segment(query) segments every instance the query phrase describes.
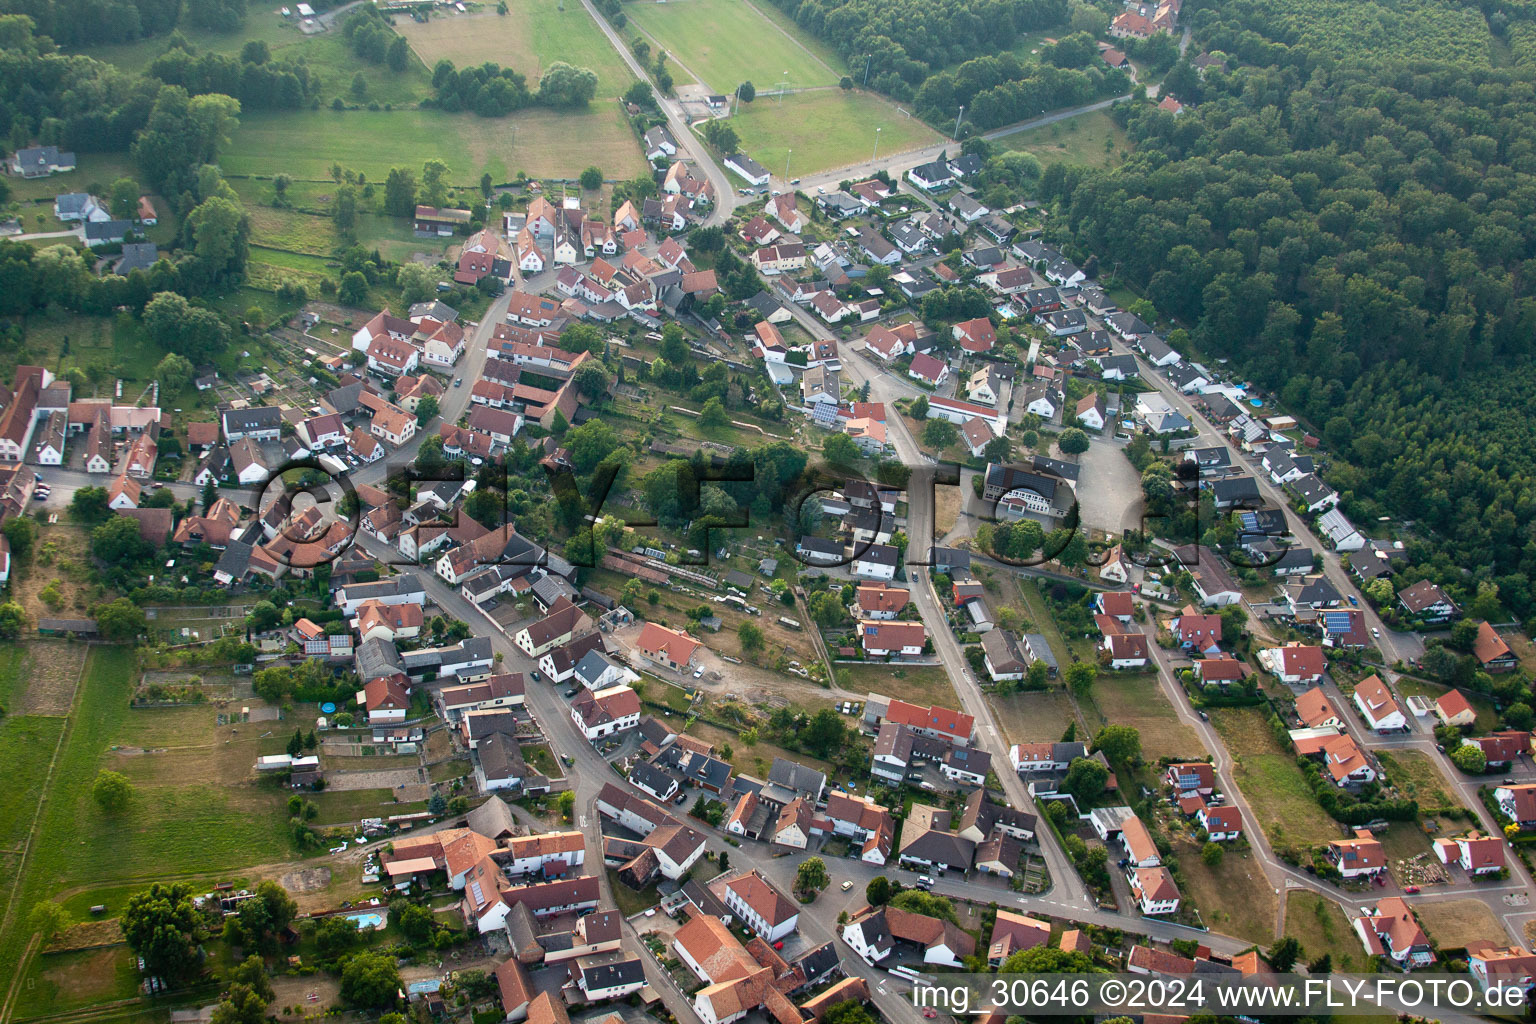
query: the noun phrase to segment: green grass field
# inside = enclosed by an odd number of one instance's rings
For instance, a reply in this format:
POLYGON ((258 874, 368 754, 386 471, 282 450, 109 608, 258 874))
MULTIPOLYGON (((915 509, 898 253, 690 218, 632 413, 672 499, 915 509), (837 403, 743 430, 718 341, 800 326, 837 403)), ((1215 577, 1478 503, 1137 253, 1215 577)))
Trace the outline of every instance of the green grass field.
POLYGON ((834 89, 785 96, 782 100, 766 97, 741 106, 729 122, 741 139, 741 148, 775 175, 783 173, 788 155, 791 178, 866 161, 874 154, 876 128, 880 128, 879 151, 884 156, 941 142, 943 138, 918 119, 901 114, 893 104, 876 94, 834 89))
POLYGON ((591 69, 598 74, 597 97, 616 98, 635 80, 631 72, 583 6, 578 3, 565 5, 556 0, 517 0, 503 17, 492 10, 464 15, 436 12, 426 24, 400 18, 396 29, 405 36, 428 69, 445 57, 460 67, 477 65, 489 61, 513 68, 527 77, 530 88, 536 88, 541 72, 553 62, 560 61, 591 69))
MULTIPOLYGON (((385 66, 371 64, 356 56, 347 46, 339 30, 311 35, 301 34, 294 19, 283 19, 274 8, 251 12, 239 32, 217 33, 188 28, 179 30, 198 50, 236 55, 247 41, 266 41, 274 60, 304 61, 321 76, 320 98, 325 105, 339 95, 350 103, 356 100, 349 91, 354 76, 361 71, 369 85, 366 100, 386 104, 414 103, 431 92, 427 66, 414 62, 402 72, 393 72, 385 66)), ((88 48, 85 54, 133 73, 140 72, 169 47, 166 37, 155 37, 119 45, 88 48)))
POLYGON ((1031 153, 1044 165, 1056 162, 1092 167, 1111 167, 1121 164, 1132 149, 1128 136, 1110 116, 1108 110, 1097 110, 1042 127, 1003 137, 996 143, 1006 149, 1031 153))
POLYGON ((382 181, 392 166, 408 166, 417 174, 425 160, 438 157, 450 165, 452 182, 469 185, 487 171, 496 181, 508 181, 520 171, 534 177, 575 177, 585 166, 597 164, 609 177, 632 177, 647 169, 632 131, 617 106, 596 104, 584 114, 532 108, 506 118, 482 118, 469 114, 446 114, 429 110, 289 112, 245 115, 220 163, 229 174, 267 176, 285 172, 302 179, 326 179, 334 162, 365 173, 371 180, 382 181))
POLYGON ((666 3, 626 5, 626 11, 631 23, 650 35, 658 45, 714 92, 730 93, 743 81, 752 81, 760 92, 777 89, 786 81, 791 89, 837 84, 841 74, 823 55, 825 51, 800 42, 800 33, 786 21, 773 21, 745 0, 672 0, 666 3))
MULTIPOLYGON (((89 656, 25 867, 15 876, 16 895, 0 941, 0 963, 16 964, 27 940, 26 917, 33 903, 67 892, 73 905, 98 903, 104 892, 120 903, 125 892, 155 879, 207 877, 261 863, 297 859, 289 841, 279 791, 248 781, 248 755, 283 745, 279 734, 261 741, 253 731, 241 737, 213 736, 211 707, 135 712, 127 703, 138 674, 133 650, 94 646, 89 656), (104 813, 90 796, 96 773, 106 766, 124 772, 136 787, 129 810, 113 815, 104 813), (235 781, 236 763, 246 763, 235 781)), ((0 838, 7 849, 19 849, 26 836, 18 833, 32 818, 8 813, 12 830, 0 838)), ((44 767, 52 749, 31 759, 44 767)))

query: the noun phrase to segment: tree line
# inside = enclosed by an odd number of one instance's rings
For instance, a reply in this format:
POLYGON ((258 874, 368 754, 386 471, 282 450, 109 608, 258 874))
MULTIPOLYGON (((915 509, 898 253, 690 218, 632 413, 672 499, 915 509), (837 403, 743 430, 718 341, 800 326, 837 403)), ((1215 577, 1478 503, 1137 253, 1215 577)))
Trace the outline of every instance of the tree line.
POLYGON ((586 107, 595 95, 597 80, 595 72, 559 61, 553 62, 543 73, 536 93, 530 90, 525 76, 513 69, 489 62, 459 70, 445 57, 434 66, 432 78, 434 97, 423 103, 451 111, 467 110, 484 117, 499 117, 535 104, 565 109, 586 107))
POLYGON ((31 19, 40 34, 48 36, 64 46, 75 47, 129 42, 139 38, 162 35, 182 26, 218 31, 232 31, 244 24, 247 0, 0 0, 0 15, 25 15, 31 19))

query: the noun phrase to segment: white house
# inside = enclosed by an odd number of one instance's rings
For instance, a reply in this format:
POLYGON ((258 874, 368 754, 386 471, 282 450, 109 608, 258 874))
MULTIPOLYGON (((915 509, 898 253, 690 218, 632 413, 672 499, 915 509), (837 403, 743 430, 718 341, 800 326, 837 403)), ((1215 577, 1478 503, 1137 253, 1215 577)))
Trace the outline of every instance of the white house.
POLYGON ((798 922, 798 906, 755 870, 723 883, 720 894, 722 900, 741 922, 768 943, 776 942, 795 932, 798 922))
POLYGON ((1377 675, 1373 674, 1356 685, 1352 699, 1371 728, 1380 733, 1407 731, 1407 718, 1382 680, 1377 675))

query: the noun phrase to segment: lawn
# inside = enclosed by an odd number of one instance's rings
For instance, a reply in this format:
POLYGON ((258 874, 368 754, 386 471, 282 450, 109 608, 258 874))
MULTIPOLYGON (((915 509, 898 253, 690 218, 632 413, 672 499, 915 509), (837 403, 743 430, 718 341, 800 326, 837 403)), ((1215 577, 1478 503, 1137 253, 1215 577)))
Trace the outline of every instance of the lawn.
POLYGON ((888 156, 941 142, 943 138, 925 124, 873 93, 830 89, 787 96, 781 100, 765 97, 751 104, 742 104, 729 122, 741 140, 741 149, 774 174, 782 173, 789 155, 789 176, 800 176, 867 161, 872 156, 879 127, 879 153, 888 156))
POLYGON ((1143 757, 1150 761, 1165 757, 1200 758, 1205 752, 1199 738, 1189 726, 1178 720, 1176 712, 1165 696, 1155 676, 1143 675, 1128 677, 1102 675, 1093 685, 1091 704, 1097 716, 1084 707, 1085 717, 1095 732, 1101 725, 1116 724, 1133 726, 1140 732, 1143 757))
POLYGON ((558 112, 546 109, 530 109, 502 119, 424 110, 364 111, 314 111, 245 114, 220 162, 228 174, 273 175, 283 171, 299 179, 328 179, 333 163, 365 173, 373 181, 383 180, 392 166, 407 166, 417 174, 425 160, 439 157, 449 165, 451 181, 462 186, 476 183, 484 172, 499 182, 509 181, 520 172, 536 177, 576 177, 585 166, 597 165, 610 177, 631 177, 647 169, 632 130, 615 104, 594 104, 587 112, 558 112))
POLYGON ((1239 849, 1224 842, 1225 853, 1220 864, 1214 868, 1207 867, 1201 859, 1199 847, 1191 840, 1183 837, 1175 845, 1181 871, 1181 885, 1185 894, 1200 912, 1203 922, 1213 930, 1267 946, 1274 940, 1277 906, 1275 893, 1251 849, 1239 849))
POLYGON ((1303 947, 1305 960, 1312 962, 1326 953, 1332 955, 1334 971, 1349 970, 1365 957, 1362 948, 1339 904, 1311 891, 1295 889, 1287 891, 1285 935, 1297 939, 1303 947))
MULTIPOLYGON (((12 199, 20 202, 39 201, 38 212, 46 211, 48 218, 52 217, 51 203, 58 194, 75 191, 99 190, 104 191, 119 177, 137 177, 137 167, 127 152, 110 153, 80 153, 77 157, 77 165, 74 171, 31 179, 6 175, 5 183, 10 187, 12 199)), ((29 229, 34 228, 29 216, 25 225, 29 229)))
POLYGON ((992 694, 988 696, 993 712, 1010 744, 1052 741, 1059 741, 1069 726, 1077 721, 1071 699, 1063 690, 1019 693, 1006 695, 992 694))
POLYGON ((1111 167, 1121 164, 1133 148, 1127 135, 1106 110, 1097 110, 1040 127, 1012 134, 997 140, 999 145, 1010 150, 1030 152, 1044 164, 1060 162, 1091 167, 1111 167))
MULTIPOLYGON (((1473 731, 1480 734, 1496 731, 1500 728, 1499 716, 1493 704, 1488 698, 1467 690, 1461 690, 1462 694, 1475 711, 1477 716, 1473 731)), ((1408 676, 1399 676, 1395 684, 1404 700, 1413 696, 1421 696, 1436 700, 1452 688, 1408 676)), ((1438 719, 1431 719, 1430 724, 1438 724, 1438 719)))
POLYGON ((1419 901, 1414 908, 1427 935, 1441 949, 1460 949, 1480 939, 1502 945, 1507 939, 1506 932, 1489 907, 1478 898, 1440 901, 1419 901))
POLYGON ((0 724, 0 772, 14 781, 0 792, 0 835, 8 847, 17 847, 22 842, 35 814, 48 764, 53 755, 64 726, 64 718, 20 715, 6 717, 0 724))
POLYGON ((1212 710, 1211 717, 1235 762, 1235 779, 1252 806, 1259 809, 1260 822, 1272 844, 1278 848, 1320 846, 1342 835, 1339 826, 1318 806, 1292 756, 1278 745, 1260 710, 1251 708, 1212 710))
POLYGON ((517 0, 503 17, 492 10, 465 15, 437 12, 425 23, 400 18, 396 29, 405 36, 428 69, 434 67, 439 59, 450 59, 459 67, 473 66, 489 61, 513 68, 527 77, 530 88, 536 88, 542 71, 557 60, 593 70, 598 76, 597 96, 606 100, 620 96, 634 80, 627 65, 580 3, 563 4, 557 0, 517 0))
POLYGON ((872 692, 919 704, 958 708, 958 701, 945 668, 939 665, 837 664, 838 684, 844 690, 862 693, 872 692))
POLYGON ((114 319, 60 313, 27 317, 22 321, 24 344, 0 354, 0 378, 12 380, 16 364, 24 362, 44 365, 57 375, 72 367, 80 367, 98 386, 76 397, 110 397, 113 377, 124 378, 124 401, 136 401, 164 354, 136 321, 129 317, 114 319))
POLYGON ((610 869, 608 872, 610 885, 617 908, 623 916, 628 917, 658 905, 661 898, 655 883, 642 890, 636 891, 623 882, 616 871, 610 869))
POLYGON ((778 88, 787 81, 789 89, 836 85, 841 74, 787 32, 780 22, 770 21, 758 8, 741 0, 675 0, 666 3, 626 5, 629 22, 652 37, 654 51, 658 45, 715 93, 730 93, 743 81, 752 81, 761 93, 778 88))

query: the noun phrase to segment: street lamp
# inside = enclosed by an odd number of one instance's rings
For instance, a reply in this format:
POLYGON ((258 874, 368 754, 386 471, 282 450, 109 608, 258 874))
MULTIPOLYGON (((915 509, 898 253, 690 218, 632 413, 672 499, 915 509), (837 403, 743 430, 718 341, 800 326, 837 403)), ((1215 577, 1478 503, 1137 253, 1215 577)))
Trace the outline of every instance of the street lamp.
POLYGON ((878 150, 879 134, 882 129, 880 126, 875 129, 875 135, 874 148, 871 162, 874 163, 877 156, 878 150))
POLYGON ((789 180, 789 172, 790 156, 792 153, 792 148, 786 151, 786 161, 784 179, 787 183, 789 180))
POLYGON ((787 89, 787 77, 789 73, 787 70, 783 72, 783 80, 781 83, 781 88, 779 98, 780 104, 782 104, 783 95, 787 89))

